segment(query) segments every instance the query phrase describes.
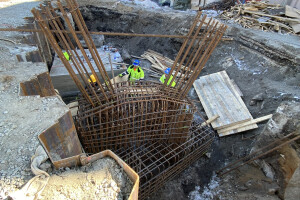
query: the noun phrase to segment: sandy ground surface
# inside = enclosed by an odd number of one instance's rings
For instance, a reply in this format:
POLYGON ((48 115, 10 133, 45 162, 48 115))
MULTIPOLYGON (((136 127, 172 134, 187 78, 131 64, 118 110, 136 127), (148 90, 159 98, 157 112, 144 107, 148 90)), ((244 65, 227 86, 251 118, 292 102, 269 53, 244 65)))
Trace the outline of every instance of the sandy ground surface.
MULTIPOLYGON (((0 38, 10 40, 14 42, 0 40, 0 132, 0 199, 4 199, 9 194, 17 190, 33 176, 30 167, 30 159, 39 144, 37 136, 50 126, 54 124, 56 120, 68 111, 64 103, 57 96, 42 98, 39 96, 19 96, 19 82, 26 81, 43 72, 47 72, 47 66, 43 63, 18 63, 16 56, 21 48, 25 51, 30 51, 37 47, 31 47, 24 44, 19 44, 19 41, 25 36, 21 33, 11 32, 0 32, 0 38)), ((33 6, 37 6, 39 2, 4 1, 0 3, 0 28, 16 27, 25 24, 25 17, 31 16, 30 10, 33 6)))
POLYGON ((103 158, 94 162, 90 165, 75 169, 68 169, 65 171, 55 171, 51 173, 51 177, 47 185, 44 190, 41 194, 41 199, 49 200, 62 199, 95 199, 118 200, 128 199, 132 189, 133 184, 127 176, 123 169, 111 158, 103 158))

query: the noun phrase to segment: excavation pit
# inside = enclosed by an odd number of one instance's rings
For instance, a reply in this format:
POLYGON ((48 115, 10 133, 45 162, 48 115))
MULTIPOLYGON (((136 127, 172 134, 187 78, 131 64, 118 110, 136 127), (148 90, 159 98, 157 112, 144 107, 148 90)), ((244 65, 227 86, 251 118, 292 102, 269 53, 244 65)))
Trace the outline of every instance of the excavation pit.
MULTIPOLYGON (((232 27, 226 34, 234 37, 236 40, 229 42, 223 41, 216 52, 213 52, 214 60, 208 60, 206 67, 203 71, 203 75, 220 71, 225 69, 234 78, 238 85, 247 89, 242 89, 244 93, 245 103, 250 104, 251 98, 255 96, 258 92, 265 93, 265 102, 269 103, 267 107, 263 104, 261 100, 256 101, 256 105, 249 108, 254 117, 265 114, 268 114, 276 109, 282 99, 291 99, 298 100, 297 95, 287 94, 281 95, 279 91, 280 86, 276 88, 276 85, 270 86, 274 82, 278 85, 278 81, 287 79, 292 74, 298 70, 294 68, 290 68, 284 71, 276 70, 277 64, 269 63, 267 56, 262 57, 260 54, 264 48, 254 46, 249 46, 249 41, 254 40, 254 37, 250 31, 241 32, 237 27, 232 27), (262 80, 265 76, 268 71, 266 81, 262 80), (252 51, 256 48, 257 52, 252 51), (254 79, 259 81, 253 82, 254 79)), ((159 19, 163 14, 157 17, 147 13, 151 17, 157 19, 157 21, 144 21, 149 16, 138 18, 142 21, 136 20, 137 24, 132 24, 138 17, 134 14, 128 14, 127 16, 108 9, 86 6, 88 7, 81 8, 84 19, 93 19, 86 22, 90 31, 106 31, 111 23, 111 31, 121 32, 117 25, 122 17, 128 19, 129 23, 123 22, 123 25, 126 24, 124 32, 139 32, 142 24, 146 26, 145 33, 154 27, 158 21, 166 24, 167 19, 171 18, 164 15, 165 19, 159 19), (111 14, 110 18, 103 18, 102 25, 95 22, 101 16, 106 16, 111 14), (92 11, 95 17, 88 12, 92 11)), ((170 57, 175 60, 176 57, 174 53, 180 51, 180 46, 184 40, 176 38, 169 39, 161 38, 155 38, 123 36, 105 36, 108 42, 123 50, 127 51, 132 55, 140 56, 144 51, 150 48, 170 57)), ((246 154, 249 150, 250 140, 241 140, 237 137, 233 137, 228 144, 222 140, 220 145, 229 151, 222 152, 218 152, 212 156, 216 162, 210 161, 204 164, 208 164, 206 176, 199 172, 197 176, 202 178, 198 181, 198 184, 205 184, 209 181, 213 171, 225 162, 225 158, 227 158, 234 154, 239 157, 246 154), (231 145, 231 151, 226 147, 231 145)), ((79 111, 81 116, 87 115, 89 119, 85 121, 81 121, 77 118, 80 122, 82 126, 78 129, 78 132, 82 131, 82 139, 86 136, 85 140, 89 143, 95 139, 101 142, 101 135, 90 134, 94 131, 103 129, 108 130, 105 126, 92 125, 94 121, 107 120, 106 114, 100 112, 101 106, 95 109, 91 112, 84 109, 93 109, 88 107, 84 101, 78 108, 85 108, 79 111)), ((104 142, 113 148, 109 140, 120 142, 121 149, 129 143, 117 134, 108 137, 103 134, 104 142)), ((281 63, 284 61, 287 65, 296 65, 295 61, 288 56, 285 57, 279 54, 273 54, 274 61, 281 63)), ((287 86, 282 87, 292 92, 299 77, 295 74, 287 86)), ((92 152, 97 151, 101 149, 101 144, 96 142, 89 147, 88 144, 85 148, 92 152)), ((194 90, 185 90, 192 99, 197 99, 194 90)), ((246 132, 243 134, 252 136, 261 130, 263 126, 259 126, 259 130, 246 132)), ((185 34, 189 31, 182 29, 177 30, 177 33, 185 34)), ((138 110, 141 105, 130 105, 132 109, 138 110)), ((187 27, 190 23, 184 25, 179 23, 175 17, 174 21, 183 27, 187 27)), ((154 29, 158 32, 163 31, 167 32, 171 29, 165 28, 168 30, 154 29)), ((113 119, 108 124, 115 128, 113 119)), ((195 183, 188 184, 183 185, 187 188, 195 183)), ((116 110, 112 109, 109 113, 116 113, 116 110)), ((259 38, 260 42, 264 41, 263 37, 259 38)), ((129 109, 125 109, 126 112, 133 112, 129 109)), ((172 20, 167 22, 174 25, 172 20)), ((200 109, 202 109, 201 105, 197 104, 200 109)), ((100 105, 104 102, 100 99, 100 105)), ((270 48, 268 43, 264 44, 270 48)), ((188 189, 186 195, 189 193, 190 189, 188 189)), ((194 17, 192 14, 187 17, 194 17)), ((214 148, 218 149, 215 143, 214 148)), ((109 94, 109 89, 105 91, 109 94)), ((129 93, 128 97, 132 97, 129 93)), ((201 114, 206 115, 202 111, 201 114)))

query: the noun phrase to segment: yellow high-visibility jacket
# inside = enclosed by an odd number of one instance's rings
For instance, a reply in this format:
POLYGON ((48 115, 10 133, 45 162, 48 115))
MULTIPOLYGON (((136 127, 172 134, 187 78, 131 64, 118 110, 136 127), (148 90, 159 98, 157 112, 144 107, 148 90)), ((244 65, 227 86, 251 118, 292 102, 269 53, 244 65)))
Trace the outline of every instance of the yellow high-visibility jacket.
POLYGON ((143 80, 144 78, 144 72, 140 66, 138 66, 136 70, 135 70, 133 65, 130 65, 127 70, 128 71, 123 72, 122 75, 123 76, 127 74, 129 74, 128 80, 130 81, 143 80))
MULTIPOLYGON (((172 82, 173 76, 174 75, 171 75, 168 81, 167 85, 169 85, 171 82, 172 81, 171 87, 175 87, 176 84, 173 80, 172 82)), ((165 74, 163 74, 160 79, 161 84, 162 83, 166 83, 165 82, 166 77, 165 74)))

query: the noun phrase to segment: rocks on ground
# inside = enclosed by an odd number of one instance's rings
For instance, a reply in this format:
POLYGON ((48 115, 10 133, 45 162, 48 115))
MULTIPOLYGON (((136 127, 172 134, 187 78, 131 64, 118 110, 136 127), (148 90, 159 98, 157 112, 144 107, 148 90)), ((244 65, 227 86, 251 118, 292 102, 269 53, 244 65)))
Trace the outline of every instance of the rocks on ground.
MULTIPOLYGON (((257 138, 251 151, 256 151, 256 150, 265 146, 289 134, 294 133, 299 136, 300 132, 300 102, 282 102, 273 115, 273 116, 268 122, 262 132, 257 138)), ((286 145, 281 148, 275 153, 270 154, 262 160, 256 162, 262 169, 267 177, 278 180, 280 188, 278 192, 279 197, 283 198, 287 186, 295 171, 300 165, 300 161, 299 142, 298 144, 294 142, 289 145, 286 145)))
MULTIPOLYGON (((18 43, 27 35, 19 32, 0 32, 0 37, 14 42, 9 42, 5 40, 0 40, 0 155, 1 159, 0 164, 0 199, 4 199, 10 194, 18 190, 29 180, 33 177, 30 167, 30 160, 36 149, 39 144, 37 136, 55 123, 57 119, 67 112, 68 110, 64 103, 56 96, 47 97, 33 96, 20 96, 20 82, 27 81, 48 70, 46 64, 42 63, 18 62, 15 56, 21 52, 26 53, 26 51, 31 51, 37 48, 23 44, 18 43)), ((26 23, 24 18, 33 16, 30 12, 33 6, 38 6, 40 2, 31 0, 22 0, 12 1, 8 1, 0 2, 0 20, 1 28, 15 28, 26 23)))

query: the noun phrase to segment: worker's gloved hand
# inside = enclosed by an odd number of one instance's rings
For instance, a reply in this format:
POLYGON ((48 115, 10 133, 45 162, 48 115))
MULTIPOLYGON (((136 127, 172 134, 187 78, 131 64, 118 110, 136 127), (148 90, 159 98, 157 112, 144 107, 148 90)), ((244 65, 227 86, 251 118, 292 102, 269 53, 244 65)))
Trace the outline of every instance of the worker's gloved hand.
POLYGON ((123 74, 119 74, 119 77, 123 77, 123 74))

